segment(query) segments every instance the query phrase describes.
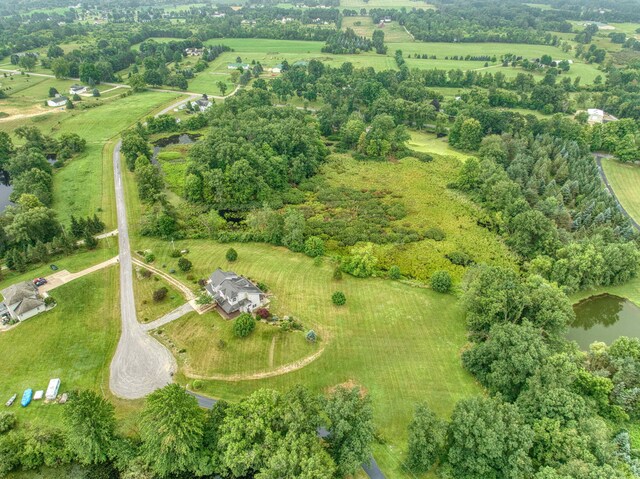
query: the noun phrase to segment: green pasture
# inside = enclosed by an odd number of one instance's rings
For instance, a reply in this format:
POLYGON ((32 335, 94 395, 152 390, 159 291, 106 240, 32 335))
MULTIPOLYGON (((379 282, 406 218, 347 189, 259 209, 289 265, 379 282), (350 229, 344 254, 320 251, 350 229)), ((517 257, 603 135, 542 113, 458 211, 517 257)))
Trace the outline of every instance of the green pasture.
MULTIPOLYGON (((412 42, 413 40, 410 34, 396 21, 386 24, 381 28, 374 24, 372 18, 368 16, 357 16, 355 17, 344 17, 342 21, 342 29, 351 28, 359 35, 371 38, 375 30, 381 30, 384 32, 385 38, 384 36, 385 43, 406 42, 412 42)), ((391 45, 388 47, 392 48, 394 46, 391 45)))
MULTIPOLYGON (((318 266, 310 258, 281 248, 259 244, 219 244, 207 240, 175 241, 176 248, 189 248, 188 257, 194 264, 192 274, 198 278, 207 276, 217 267, 229 268, 238 273, 267 284, 271 293, 271 310, 280 316, 292 315, 301 321, 306 329, 314 329, 320 337, 319 347, 325 348, 321 356, 304 368, 270 379, 234 382, 226 381, 205 381, 204 392, 216 397, 238 399, 261 387, 285 389, 302 383, 321 393, 336 384, 351 382, 361 384, 372 394, 377 429, 396 451, 404 447, 406 431, 415 403, 424 399, 441 415, 448 415, 457 400, 480 391, 471 377, 461 367, 459 353, 465 342, 465 326, 461 309, 454 296, 437 294, 428 289, 383 279, 358 279, 346 276, 340 282, 332 279, 334 264, 328 257, 318 266), (346 293, 347 305, 335 307, 329 297, 338 289, 346 293), (223 256, 230 245, 238 251, 239 259, 230 265, 223 256)), ((245 362, 252 364, 266 356, 270 347, 260 328, 245 340, 228 339, 227 351, 215 351, 217 339, 228 333, 222 319, 205 317, 186 316, 165 329, 164 335, 186 349, 185 358, 189 367, 209 368, 207 359, 219 354, 238 355, 224 359, 223 371, 250 371, 245 362)), ((169 257, 172 243, 149 239, 138 239, 135 247, 153 250, 159 263, 166 263, 168 268, 175 268, 177 260, 169 257)), ((276 363, 297 356, 306 346, 310 354, 315 347, 302 343, 281 345, 291 350, 278 352, 279 337, 276 341, 276 363)), ((404 477, 397 471, 388 470, 389 477, 404 477)), ((191 382, 187 377, 179 376, 180 382, 191 382)), ((176 273, 176 277, 185 280, 184 273, 176 273)))
POLYGON ((431 8, 435 8, 434 6, 425 1, 413 0, 340 0, 340 9, 359 9, 364 8, 368 10, 376 8, 397 9, 404 7, 409 9, 414 8, 420 8, 424 9, 431 8))

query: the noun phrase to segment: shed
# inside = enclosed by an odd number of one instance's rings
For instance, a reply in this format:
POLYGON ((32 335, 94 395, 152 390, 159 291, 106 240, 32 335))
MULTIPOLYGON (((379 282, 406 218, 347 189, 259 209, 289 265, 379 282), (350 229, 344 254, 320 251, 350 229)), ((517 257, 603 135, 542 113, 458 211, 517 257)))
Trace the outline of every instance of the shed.
POLYGON ((47 388, 45 396, 47 400, 54 400, 56 399, 61 382, 59 378, 53 378, 55 379, 51 379, 47 388))

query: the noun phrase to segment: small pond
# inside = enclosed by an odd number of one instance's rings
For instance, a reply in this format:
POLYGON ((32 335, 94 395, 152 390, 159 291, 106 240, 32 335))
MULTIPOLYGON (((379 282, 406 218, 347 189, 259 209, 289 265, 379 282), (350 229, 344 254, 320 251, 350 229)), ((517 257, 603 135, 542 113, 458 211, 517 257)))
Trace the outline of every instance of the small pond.
POLYGON ((588 350, 589 345, 594 342, 599 341, 610 344, 620 336, 640 337, 640 308, 627 299, 609 294, 604 294, 588 298, 574 305, 574 309, 576 316, 575 322, 568 327, 567 339, 576 341, 582 350, 588 350))
POLYGON ((198 140, 202 135, 200 134, 177 134, 167 137, 161 138, 153 142, 153 155, 151 160, 153 164, 158 164, 157 157, 158 153, 164 148, 171 145, 178 144, 191 144, 198 140))
MULTIPOLYGON (((10 196, 13 191, 13 186, 9 184, 9 180, 8 176, 0 175, 0 213, 4 212, 7 206, 11 205, 10 196)), ((47 155, 47 161, 52 165, 56 162, 56 158, 54 154, 47 155)))

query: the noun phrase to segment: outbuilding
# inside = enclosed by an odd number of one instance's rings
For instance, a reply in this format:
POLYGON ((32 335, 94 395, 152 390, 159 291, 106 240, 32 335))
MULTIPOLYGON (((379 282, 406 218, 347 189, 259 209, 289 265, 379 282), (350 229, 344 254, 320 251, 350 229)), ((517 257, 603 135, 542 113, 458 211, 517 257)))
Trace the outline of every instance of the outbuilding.
POLYGON ((51 379, 47 388, 45 396, 47 400, 55 400, 57 396, 61 382, 62 381, 58 378, 53 378, 55 379, 51 379))

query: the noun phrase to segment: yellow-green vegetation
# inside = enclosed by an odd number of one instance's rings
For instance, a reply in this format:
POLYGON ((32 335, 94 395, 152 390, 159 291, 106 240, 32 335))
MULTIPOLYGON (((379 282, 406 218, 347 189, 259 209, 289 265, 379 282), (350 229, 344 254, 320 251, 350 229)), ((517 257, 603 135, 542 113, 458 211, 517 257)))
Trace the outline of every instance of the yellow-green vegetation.
POLYGON ((51 292, 51 296, 57 301, 57 306, 51 310, 40 314, 20 324, 16 327, 0 334, 0 349, 3 353, 0 377, 0 400, 4 403, 13 393, 19 393, 19 398, 11 409, 20 419, 60 426, 60 418, 63 406, 34 401, 28 408, 21 408, 19 402, 22 392, 29 387, 35 390, 46 389, 49 379, 59 377, 62 383, 60 393, 79 388, 88 388, 108 394, 108 381, 109 365, 117 342, 120 329, 118 291, 118 267, 110 267, 101 271, 78 279, 51 292))
MULTIPOLYGON (((342 21, 342 29, 351 28, 359 35, 371 38, 375 30, 379 29, 383 31, 385 36, 384 39, 385 43, 406 42, 412 42, 413 40, 412 36, 397 22, 386 23, 381 29, 375 23, 374 25, 372 17, 368 16, 357 16, 353 17, 344 17, 342 21)), ((390 44, 389 48, 394 48, 394 46, 390 44)))
MULTIPOLYGON (((302 369, 268 379, 236 382, 222 381, 204 381, 203 392, 216 397, 238 399, 261 387, 284 389, 302 383, 319 392, 341 383, 352 382, 363 385, 372 396, 376 426, 397 452, 404 445, 406 429, 416 402, 424 400, 441 415, 448 415, 456 401, 480 390, 471 377, 461 366, 459 352, 465 342, 465 325, 461 308, 453 296, 439 294, 427 289, 383 279, 358 279, 345 275, 341 282, 331 279, 335 264, 327 258, 318 266, 313 259, 282 248, 259 244, 219 244, 205 239, 175 242, 176 248, 188 248, 194 275, 199 278, 208 276, 218 266, 267 284, 271 293, 271 311, 281 316, 292 315, 308 329, 316 330, 320 339, 319 346, 325 348, 320 357, 302 369), (344 306, 339 307, 332 305, 331 296, 337 290, 343 291, 348 299, 344 306), (225 254, 229 247, 235 248, 239 256, 235 262, 227 263, 225 254)), ((215 348, 216 330, 224 328, 218 321, 189 317, 172 324, 170 329, 182 338, 190 336, 190 328, 202 331, 213 326, 209 348, 215 348)), ((145 238, 137 241, 136 248, 153 250, 159 263, 166 263, 168 268, 176 268, 177 260, 169 257, 172 247, 171 243, 145 238)), ((185 341, 190 368, 204 360, 190 357, 200 346, 205 354, 218 354, 206 350, 205 344, 185 341)), ((229 340, 229 351, 233 351, 232 341, 258 341, 265 349, 270 346, 256 331, 248 339, 229 340)), ((237 368, 255 359, 243 354, 234 360, 237 368)), ((176 273, 184 281, 185 273, 176 273)), ((390 477, 399 477, 389 470, 390 477)), ((259 357, 266 357, 263 349, 259 357)))
POLYGON ((615 192, 618 199, 627 212, 640 224, 640 167, 622 163, 613 159, 602 159, 602 166, 604 171, 611 186, 615 192))
POLYGON ((185 174, 187 169, 187 160, 188 145, 169 145, 160 152, 157 157, 163 171, 166 184, 169 189, 179 195, 181 195, 183 190, 185 174))
POLYGON ((395 222, 396 225, 420 231, 437 228, 443 232, 445 237, 442 241, 428 239, 403 245, 382 245, 375 248, 376 255, 381 259, 380 266, 387 268, 393 265, 398 265, 403 273, 425 281, 435 270, 448 269, 456 281, 465 273, 463 267, 452 264, 444 255, 456 252, 467 253, 474 261, 502 265, 512 265, 515 260, 512 254, 496 235, 476 223, 481 213, 475 205, 460 193, 447 187, 455 178, 461 163, 455 157, 434 155, 434 161, 424 163, 413 158, 405 158, 396 163, 388 162, 359 162, 346 155, 332 156, 322 170, 322 176, 328 180, 329 185, 388 192, 390 197, 403 203, 407 211, 407 216, 395 222))
POLYGON ((173 287, 164 280, 155 274, 145 278, 142 267, 136 267, 134 274, 134 292, 138 321, 145 323, 158 319, 186 302, 186 299, 173 287), (154 291, 161 289, 166 287, 167 291, 166 297, 156 302, 153 297, 154 291))
POLYGON ((435 134, 415 131, 410 131, 411 138, 406 145, 411 149, 420 152, 448 156, 452 156, 464 162, 468 159, 471 155, 452 148, 449 144, 446 137, 441 138, 437 138, 435 134))
MULTIPOLYGON (((306 331, 282 331, 279 326, 262 322, 258 322, 254 331, 247 338, 237 339, 232 332, 233 320, 223 319, 216 311, 203 314, 192 313, 163 327, 158 336, 173 352, 181 364, 182 372, 188 375, 210 376, 215 375, 236 375, 241 376, 270 371, 290 364, 314 353, 322 346, 322 342, 310 343, 305 338, 306 331)), ((233 269, 233 264, 226 268, 233 269)))

